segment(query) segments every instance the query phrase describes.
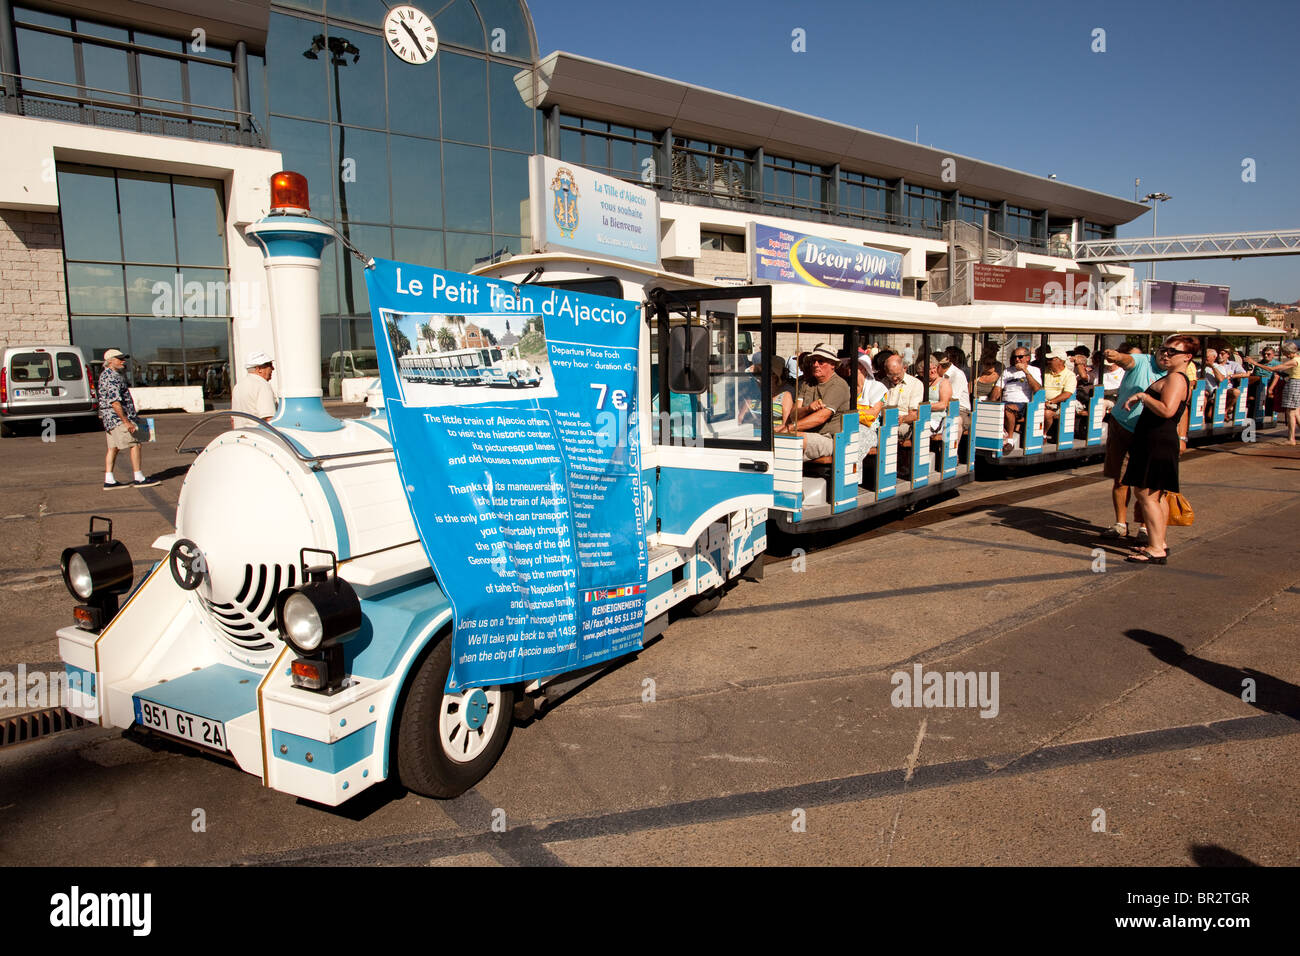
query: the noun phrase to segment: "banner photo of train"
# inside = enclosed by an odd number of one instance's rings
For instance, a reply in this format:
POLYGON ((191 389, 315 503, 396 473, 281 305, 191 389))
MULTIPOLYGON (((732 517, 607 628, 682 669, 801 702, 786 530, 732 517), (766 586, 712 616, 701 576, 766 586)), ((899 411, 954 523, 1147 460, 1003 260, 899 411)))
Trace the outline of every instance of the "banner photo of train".
POLYGON ((537 399, 557 397, 549 363, 543 318, 540 314, 500 313, 403 313, 384 310, 383 320, 387 338, 398 368, 401 401, 411 407, 482 404, 526 398, 537 399), (502 394, 503 390, 524 393, 516 395, 502 394))
POLYGON ((640 649, 648 571, 635 388, 641 316, 638 303, 555 289, 528 286, 515 295, 494 280, 382 260, 366 271, 387 418, 399 470, 421 543, 453 608, 454 630, 447 693, 561 674, 640 649), (561 333, 547 341, 543 316, 561 333), (478 302, 495 311, 474 312, 478 302), (500 311, 508 301, 519 311, 500 311))

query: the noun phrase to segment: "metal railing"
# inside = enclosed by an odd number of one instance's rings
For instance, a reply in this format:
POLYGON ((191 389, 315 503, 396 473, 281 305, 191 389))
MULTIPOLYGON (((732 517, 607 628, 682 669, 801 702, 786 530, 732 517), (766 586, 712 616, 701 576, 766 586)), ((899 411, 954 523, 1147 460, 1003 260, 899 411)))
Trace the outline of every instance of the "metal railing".
POLYGON ((229 145, 265 147, 265 139, 251 113, 231 108, 218 107, 85 86, 7 72, 0 75, 0 113, 81 124, 110 129, 170 136, 229 145))

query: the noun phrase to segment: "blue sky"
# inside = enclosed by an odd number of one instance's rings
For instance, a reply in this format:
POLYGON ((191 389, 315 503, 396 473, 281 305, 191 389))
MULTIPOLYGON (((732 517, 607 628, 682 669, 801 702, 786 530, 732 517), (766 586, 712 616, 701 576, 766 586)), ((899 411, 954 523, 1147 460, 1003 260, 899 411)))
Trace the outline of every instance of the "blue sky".
MULTIPOLYGON (((1300 3, 1269 0, 1240 6, 1219 2, 996 2, 876 3, 828 0, 793 3, 770 0, 529 0, 542 55, 560 49, 908 139, 947 150, 1128 198, 1141 177, 1141 195, 1162 191, 1174 197, 1159 209, 1160 235, 1300 228, 1300 100, 1296 81, 1300 56, 1300 3), (792 30, 805 30, 807 52, 792 52, 792 30), (1255 183, 1242 182, 1243 159, 1255 160, 1255 183), (1105 30, 1105 52, 1092 53, 1093 30, 1105 30)), ((1237 261, 1211 260, 1157 265, 1158 278, 1229 284, 1235 298, 1262 296, 1278 301, 1300 300, 1300 256, 1237 261)), ((1120 230, 1120 236, 1150 235, 1149 212, 1120 230)))

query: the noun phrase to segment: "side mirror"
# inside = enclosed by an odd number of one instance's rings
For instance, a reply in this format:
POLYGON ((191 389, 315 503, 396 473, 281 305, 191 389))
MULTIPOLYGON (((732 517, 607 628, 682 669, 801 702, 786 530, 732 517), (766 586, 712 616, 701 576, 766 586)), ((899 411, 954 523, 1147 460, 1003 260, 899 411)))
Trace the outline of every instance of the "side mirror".
POLYGON ((707 327, 682 325, 671 328, 669 334, 669 387, 671 391, 682 394, 702 394, 708 390, 709 333, 707 327))

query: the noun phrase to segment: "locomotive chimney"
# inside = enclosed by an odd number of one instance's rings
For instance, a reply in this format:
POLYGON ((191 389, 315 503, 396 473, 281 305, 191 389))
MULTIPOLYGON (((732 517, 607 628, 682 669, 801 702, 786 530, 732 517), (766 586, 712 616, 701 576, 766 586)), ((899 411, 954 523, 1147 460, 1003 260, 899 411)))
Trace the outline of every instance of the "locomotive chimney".
POLYGON ((318 285, 322 250, 334 238, 332 229, 310 216, 306 178, 297 173, 280 171, 271 178, 272 205, 270 215, 245 229, 265 251, 276 366, 276 378, 281 401, 272 425, 312 431, 332 431, 343 427, 342 423, 327 413, 322 402, 321 372, 322 364, 318 285))

